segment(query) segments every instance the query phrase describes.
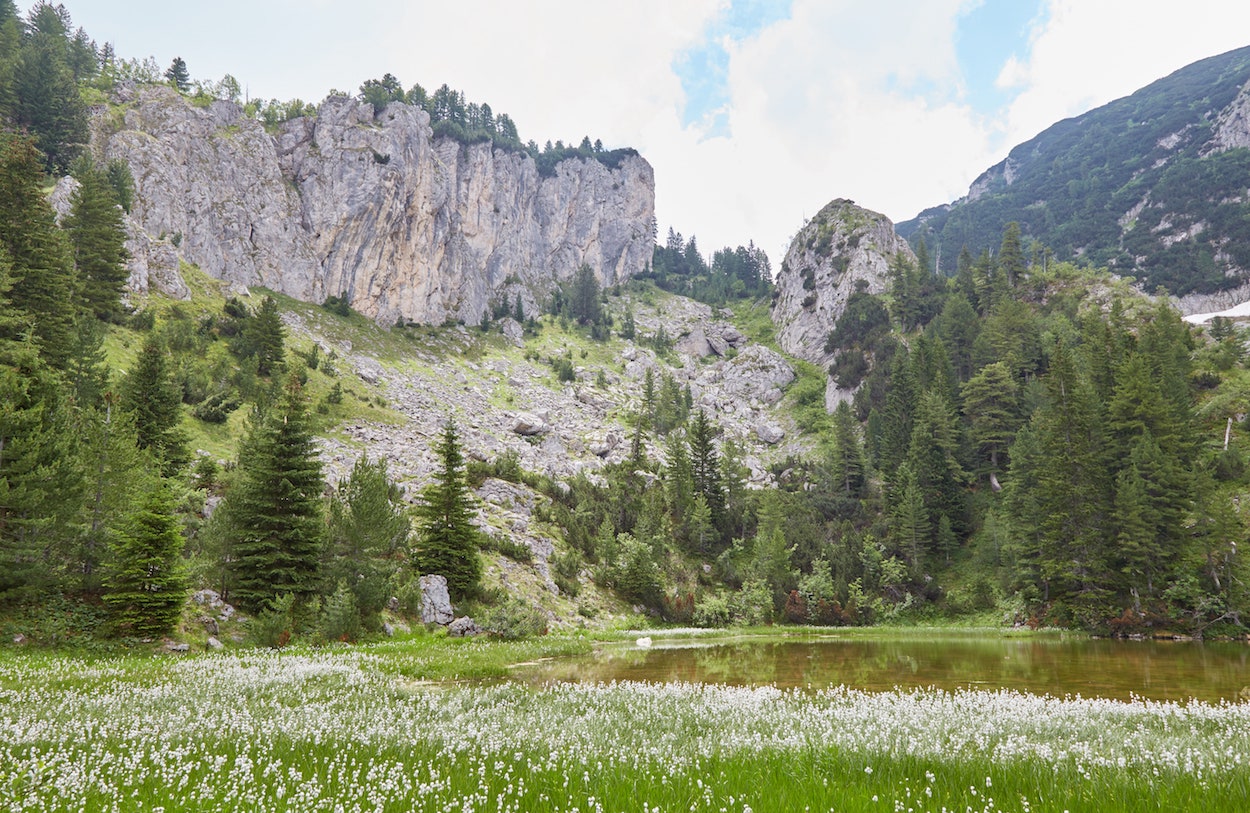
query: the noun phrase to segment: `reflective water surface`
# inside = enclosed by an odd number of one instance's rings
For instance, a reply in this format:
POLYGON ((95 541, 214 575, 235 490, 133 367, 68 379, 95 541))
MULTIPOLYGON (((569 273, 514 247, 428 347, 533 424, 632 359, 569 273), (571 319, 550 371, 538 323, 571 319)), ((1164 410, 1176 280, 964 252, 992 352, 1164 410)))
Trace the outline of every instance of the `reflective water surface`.
POLYGON ((1082 638, 997 638, 922 631, 913 636, 876 639, 827 637, 790 640, 741 638, 715 641, 657 641, 649 650, 631 644, 609 645, 594 655, 521 666, 516 675, 525 680, 601 682, 616 681, 689 682, 816 689, 839 685, 868 690, 920 687, 1010 689, 1040 694, 1127 699, 1231 701, 1250 699, 1250 645, 1244 643, 1094 640, 1082 638))

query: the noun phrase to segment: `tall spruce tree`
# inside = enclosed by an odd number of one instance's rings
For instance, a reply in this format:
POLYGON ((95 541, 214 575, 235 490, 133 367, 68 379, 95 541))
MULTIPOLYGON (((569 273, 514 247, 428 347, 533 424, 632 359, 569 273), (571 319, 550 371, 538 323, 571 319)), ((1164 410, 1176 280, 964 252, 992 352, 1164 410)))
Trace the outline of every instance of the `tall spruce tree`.
POLYGON ((74 354, 77 318, 79 311, 79 286, 65 234, 56 226, 54 213, 43 192, 44 173, 35 147, 29 138, 0 129, 0 244, 6 251, 11 264, 12 286, 8 295, 12 306, 28 315, 41 355, 56 369, 65 370, 74 354))
POLYGON ((185 60, 179 56, 173 59, 170 66, 164 74, 166 79, 181 93, 186 93, 191 89, 190 75, 185 60))
POLYGON ((710 515, 710 523, 719 535, 726 530, 726 499, 717 449, 715 445, 716 427, 703 410, 699 408, 689 420, 688 435, 692 478, 696 495, 702 495, 710 515))
POLYGON ((312 596, 320 586, 319 566, 323 553, 325 526, 321 497, 324 485, 313 432, 309 422, 306 398, 296 377, 289 378, 280 400, 258 417, 241 447, 238 461, 239 479, 226 498, 236 536, 233 543, 234 601, 248 610, 259 611, 288 593, 302 599, 312 596))
POLYGON ((435 474, 435 481, 425 488, 417 511, 418 527, 416 546, 416 565, 421 573, 445 576, 450 594, 457 599, 471 595, 477 587, 482 571, 479 549, 478 531, 473 524, 472 494, 467 483, 457 427, 455 421, 448 417, 435 451, 440 461, 440 468, 435 474))
POLYGON ((173 500, 165 483, 156 480, 147 491, 140 506, 123 529, 113 537, 106 566, 103 599, 119 631, 143 637, 162 635, 171 631, 177 622, 187 595, 188 577, 181 557, 184 540, 173 500))
POLYGON ((126 237, 120 204, 106 172, 98 168, 88 158, 81 158, 74 164, 74 175, 79 184, 71 199, 71 211, 62 224, 72 243, 74 260, 82 283, 85 303, 98 319, 118 322, 124 315, 120 298, 128 276, 126 261, 129 256, 124 246, 126 237))
POLYGON ((390 594, 390 580, 395 573, 398 556, 406 550, 410 531, 410 520, 402 508, 400 488, 389 479, 385 459, 370 462, 363 453, 348 478, 340 483, 330 502, 329 535, 325 562, 322 569, 325 594, 330 594, 340 582, 351 592, 363 628, 374 631, 379 625, 379 616, 390 594))
POLYGON ((152 456, 137 447, 133 415, 117 407, 118 398, 113 392, 106 392, 100 408, 80 409, 77 421, 79 447, 84 471, 84 497, 81 521, 81 539, 74 567, 79 579, 79 588, 86 593, 97 593, 101 587, 99 566, 104 559, 110 543, 130 516, 144 491, 154 489, 152 482, 156 477, 152 456))
POLYGON ((81 500, 81 472, 73 441, 69 408, 58 377, 30 342, 32 317, 13 308, 6 296, 11 287, 10 267, 4 246, 0 243, 0 599, 29 599, 45 588, 59 586, 72 537, 72 522, 81 500))
POLYGON ((63 7, 41 1, 32 8, 28 17, 28 34, 15 68, 13 79, 16 98, 15 122, 33 135, 43 156, 42 166, 50 173, 63 175, 88 140, 87 114, 71 64, 68 14, 63 7))
POLYGON ((181 470, 189 460, 185 435, 179 427, 182 413, 180 388, 174 379, 167 352, 156 335, 152 333, 146 340, 134 367, 121 383, 121 407, 133 415, 138 448, 151 450, 163 474, 169 476, 181 470))
POLYGON ((599 298, 600 294, 600 287, 597 279, 592 269, 587 264, 582 264, 577 271, 572 281, 570 293, 570 308, 572 317, 580 324, 587 325, 594 325, 599 323, 603 317, 599 298))
POLYGON ((844 497, 848 498, 861 496, 867 482, 867 468, 854 417, 848 402, 840 401, 834 412, 833 421, 833 440, 830 465, 834 488, 844 497))

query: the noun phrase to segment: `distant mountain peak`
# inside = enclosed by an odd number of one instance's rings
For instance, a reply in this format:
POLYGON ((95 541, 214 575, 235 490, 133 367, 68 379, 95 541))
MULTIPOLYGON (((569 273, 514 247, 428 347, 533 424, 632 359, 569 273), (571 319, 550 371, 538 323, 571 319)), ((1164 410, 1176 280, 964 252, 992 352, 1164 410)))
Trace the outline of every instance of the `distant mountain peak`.
POLYGON ((1005 224, 1018 221, 1025 238, 1051 248, 1057 257, 1106 266, 1117 273, 1137 278, 1147 291, 1162 287, 1177 295, 1210 293, 1242 286, 1250 277, 1250 46, 1193 63, 1129 95, 1084 114, 1057 122, 1034 138, 1014 147, 1005 159, 978 176, 962 199, 923 210, 917 217, 897 224, 899 233, 913 242, 922 237, 943 260, 943 271, 952 272, 955 259, 964 246, 974 253, 997 248, 1005 224))

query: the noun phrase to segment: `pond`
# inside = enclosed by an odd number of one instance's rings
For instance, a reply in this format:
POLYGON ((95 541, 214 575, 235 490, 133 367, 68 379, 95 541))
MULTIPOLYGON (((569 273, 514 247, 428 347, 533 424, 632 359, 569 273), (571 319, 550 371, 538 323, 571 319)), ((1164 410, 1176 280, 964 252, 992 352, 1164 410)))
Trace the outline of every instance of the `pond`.
POLYGON ((1230 701, 1250 700, 1250 645, 1236 642, 1126 641, 1043 635, 1024 637, 977 636, 924 630, 913 635, 867 638, 860 635, 838 637, 702 639, 668 640, 658 637, 649 649, 630 643, 605 646, 593 655, 529 665, 519 668, 516 677, 536 682, 559 681, 594 682, 626 681, 683 682, 818 689, 839 685, 871 691, 918 687, 1008 689, 1038 694, 1119 699, 1230 701))

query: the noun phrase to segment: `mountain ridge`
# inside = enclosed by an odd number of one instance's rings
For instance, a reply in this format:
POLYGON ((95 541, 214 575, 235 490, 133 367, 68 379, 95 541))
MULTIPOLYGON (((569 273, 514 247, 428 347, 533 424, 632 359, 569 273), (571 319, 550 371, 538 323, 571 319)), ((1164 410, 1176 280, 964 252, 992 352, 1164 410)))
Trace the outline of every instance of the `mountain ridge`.
POLYGON ((1148 291, 1161 285, 1174 295, 1212 294, 1239 286, 1250 274, 1250 228, 1246 227, 1250 163, 1250 46, 1195 62, 1128 95, 1079 116, 1061 120, 1011 150, 1007 157, 974 179, 966 196, 948 204, 932 207, 897 225, 897 231, 915 245, 921 237, 941 260, 940 272, 953 273, 961 249, 994 251, 1006 223, 1018 222, 1025 237, 1055 252, 1055 257, 1106 266, 1116 273, 1136 277, 1148 291))

